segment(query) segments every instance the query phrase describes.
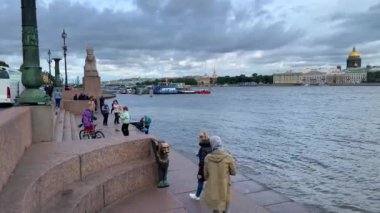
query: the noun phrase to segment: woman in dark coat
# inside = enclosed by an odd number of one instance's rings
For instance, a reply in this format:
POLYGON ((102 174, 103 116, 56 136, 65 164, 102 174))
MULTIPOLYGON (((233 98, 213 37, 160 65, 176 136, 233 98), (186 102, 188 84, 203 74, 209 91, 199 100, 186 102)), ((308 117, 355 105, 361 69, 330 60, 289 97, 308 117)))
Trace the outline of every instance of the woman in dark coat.
POLYGON ((199 158, 199 165, 197 177, 198 181, 197 189, 196 193, 190 193, 189 195, 192 199, 196 200, 200 200, 200 196, 203 189, 204 181, 205 181, 204 174, 204 160, 207 154, 208 154, 212 151, 210 143, 209 138, 206 132, 202 132, 199 137, 200 142, 199 143, 200 148, 197 155, 199 158))

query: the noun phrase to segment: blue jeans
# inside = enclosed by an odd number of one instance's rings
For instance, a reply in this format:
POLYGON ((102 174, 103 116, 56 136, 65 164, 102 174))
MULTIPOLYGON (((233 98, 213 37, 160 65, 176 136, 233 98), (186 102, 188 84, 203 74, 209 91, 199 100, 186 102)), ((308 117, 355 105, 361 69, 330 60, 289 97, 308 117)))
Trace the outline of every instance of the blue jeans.
POLYGON ((60 108, 60 105, 61 99, 56 99, 56 107, 59 108, 60 108))
POLYGON ((200 195, 203 189, 204 181, 202 180, 198 180, 198 182, 196 194, 197 197, 200 197, 200 195))

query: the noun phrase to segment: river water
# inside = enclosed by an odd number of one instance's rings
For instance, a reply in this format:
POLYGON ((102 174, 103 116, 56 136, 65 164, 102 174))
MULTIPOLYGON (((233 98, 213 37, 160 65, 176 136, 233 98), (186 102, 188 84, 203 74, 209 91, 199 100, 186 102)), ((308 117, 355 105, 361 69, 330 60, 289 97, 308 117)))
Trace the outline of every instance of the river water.
POLYGON ((195 154, 198 148, 198 135, 202 130, 221 137, 225 146, 237 158, 238 168, 240 172, 282 193, 298 202, 303 203, 316 212, 380 212, 380 87, 241 87, 239 88, 213 88, 211 95, 158 95, 154 96, 118 95, 120 103, 129 107, 132 120, 137 121, 143 114, 149 114, 152 118, 151 133, 168 141, 174 149, 196 162, 195 154))

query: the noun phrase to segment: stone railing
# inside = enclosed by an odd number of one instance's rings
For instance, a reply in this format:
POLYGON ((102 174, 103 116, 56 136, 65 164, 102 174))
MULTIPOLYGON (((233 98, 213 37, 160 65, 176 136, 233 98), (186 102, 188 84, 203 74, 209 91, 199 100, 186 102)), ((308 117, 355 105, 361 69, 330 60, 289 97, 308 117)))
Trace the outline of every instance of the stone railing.
POLYGON ((88 100, 62 100, 62 108, 69 112, 74 114, 76 115, 80 115, 88 106, 88 100))
POLYGON ((23 156, 25 149, 31 145, 32 141, 31 116, 32 116, 30 107, 15 107, 0 111, 0 177, 0 192, 22 156, 23 156))

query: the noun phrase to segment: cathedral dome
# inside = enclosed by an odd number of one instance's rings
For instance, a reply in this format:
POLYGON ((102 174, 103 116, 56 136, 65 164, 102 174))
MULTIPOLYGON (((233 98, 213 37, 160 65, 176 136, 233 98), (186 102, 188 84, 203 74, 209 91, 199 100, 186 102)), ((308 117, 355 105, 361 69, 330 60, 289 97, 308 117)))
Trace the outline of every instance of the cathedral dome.
POLYGON ((354 46, 353 49, 349 54, 348 56, 351 57, 360 57, 360 53, 357 51, 356 50, 354 46))

